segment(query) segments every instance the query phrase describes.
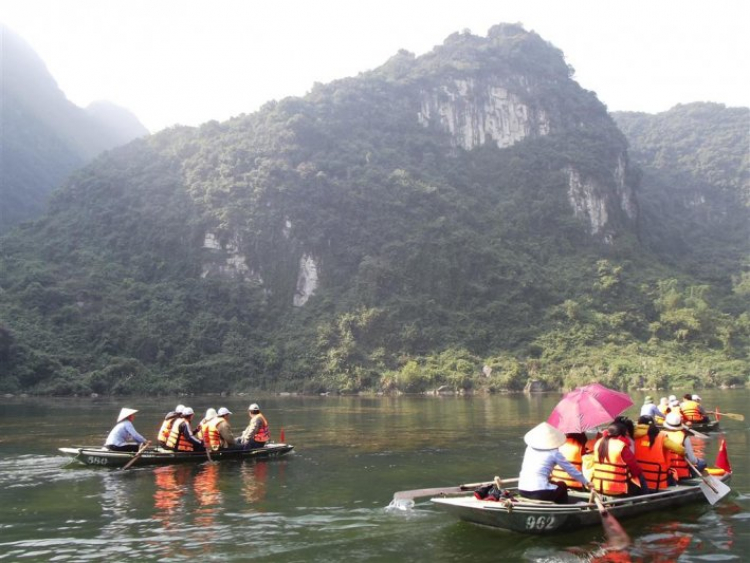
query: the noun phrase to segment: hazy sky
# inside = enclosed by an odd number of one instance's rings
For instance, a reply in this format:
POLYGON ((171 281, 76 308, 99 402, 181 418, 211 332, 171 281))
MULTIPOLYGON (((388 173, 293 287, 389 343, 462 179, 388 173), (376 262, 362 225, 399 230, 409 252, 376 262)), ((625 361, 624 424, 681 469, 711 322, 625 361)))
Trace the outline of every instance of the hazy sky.
POLYGON ((452 33, 466 29, 482 37, 493 24, 519 22, 560 48, 576 71, 575 78, 584 88, 595 91, 610 110, 661 112, 681 103, 710 100, 732 106, 750 106, 750 0, 410 0, 0 0, 0 21, 21 35, 39 54, 69 100, 82 107, 95 100, 106 99, 132 110, 151 132, 176 124, 195 125, 212 119, 223 120, 237 114, 255 112, 265 101, 306 94, 315 82, 324 83, 378 67, 402 48, 421 56, 452 33))

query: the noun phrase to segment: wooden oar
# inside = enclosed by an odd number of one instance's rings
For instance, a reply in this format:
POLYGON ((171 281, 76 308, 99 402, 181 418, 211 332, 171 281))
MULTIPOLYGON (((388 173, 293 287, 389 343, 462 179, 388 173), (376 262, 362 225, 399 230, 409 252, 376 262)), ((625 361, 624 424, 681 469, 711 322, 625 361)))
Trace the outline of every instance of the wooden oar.
POLYGON ((151 442, 150 440, 141 445, 138 451, 130 461, 120 469, 124 471, 128 469, 139 459, 146 449, 146 448, 150 446, 151 442))
POLYGON ((708 414, 718 415, 722 417, 727 417, 734 420, 740 421, 744 421, 746 417, 742 414, 734 413, 721 412, 711 411, 707 411, 707 415, 708 414))
POLYGON ((695 436, 695 437, 707 440, 710 439, 710 436, 693 429, 689 426, 683 425, 683 429, 687 431, 689 433, 695 436))
POLYGON ((714 505, 731 491, 730 487, 721 481, 712 476, 703 475, 701 471, 689 461, 685 459, 686 462, 691 469, 702 479, 702 483, 700 487, 704 495, 711 505, 714 505))
POLYGON ((622 550, 632 543, 628 534, 613 515, 606 509, 598 492, 592 489, 591 495, 598 508, 607 540, 607 544, 614 550, 622 550))
MULTIPOLYGON (((483 482, 464 484, 452 487, 419 489, 415 490, 401 491, 394 493, 393 501, 404 500, 413 500, 417 498, 461 493, 471 491, 479 487, 493 485, 495 481, 483 482)), ((503 481, 503 483, 515 482, 519 479, 511 479, 503 481)))

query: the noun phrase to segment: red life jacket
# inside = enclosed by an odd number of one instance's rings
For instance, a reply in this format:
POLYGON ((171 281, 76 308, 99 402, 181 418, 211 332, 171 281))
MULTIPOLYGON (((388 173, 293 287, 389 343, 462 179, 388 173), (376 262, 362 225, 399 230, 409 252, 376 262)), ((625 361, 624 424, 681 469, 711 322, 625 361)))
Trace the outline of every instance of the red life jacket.
POLYGON ((175 420, 171 428, 169 437, 166 444, 166 448, 177 451, 193 451, 195 446, 188 440, 180 430, 183 424, 187 424, 189 428, 189 420, 178 416, 175 420))
POLYGON ((657 490, 668 488, 667 478, 670 467, 670 462, 668 456, 669 451, 664 449, 664 440, 667 438, 663 432, 659 432, 654 441, 653 445, 650 444, 650 440, 648 434, 636 440, 635 453, 636 459, 642 469, 649 488, 657 490))
POLYGON ((267 421, 263 415, 261 413, 254 415, 253 419, 254 421, 255 417, 260 417, 261 420, 261 424, 253 439, 254 441, 258 442, 263 443, 267 442, 270 438, 270 433, 267 421))
POLYGON ((221 435, 217 427, 226 420, 222 417, 216 416, 204 424, 202 433, 203 435, 203 441, 206 448, 217 452, 223 445, 221 435))
POLYGON ((596 490, 603 494, 612 495, 625 495, 628 491, 628 486, 629 474, 628 467, 622 457, 622 450, 628 446, 624 441, 614 438, 609 439, 608 444, 608 450, 606 459, 600 459, 598 451, 600 443, 605 438, 601 438, 596 444, 594 448, 594 470, 592 483, 596 490))

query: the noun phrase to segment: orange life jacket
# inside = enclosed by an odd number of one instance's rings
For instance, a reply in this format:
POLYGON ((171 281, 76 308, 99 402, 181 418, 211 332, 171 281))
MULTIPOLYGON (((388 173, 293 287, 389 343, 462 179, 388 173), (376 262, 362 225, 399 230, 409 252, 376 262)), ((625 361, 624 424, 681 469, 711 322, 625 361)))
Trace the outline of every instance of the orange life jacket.
MULTIPOLYGON (((583 446, 576 440, 572 438, 567 438, 566 442, 558 449, 568 461, 580 471, 582 471, 582 464, 583 446)), ((583 489, 583 485, 572 477, 562 468, 556 464, 550 476, 550 481, 564 481, 569 488, 583 489)))
MULTIPOLYGON (((668 450, 668 459, 671 467, 674 472, 677 480, 691 477, 691 473, 684 455, 680 455, 668 450)), ((681 445, 683 444, 686 436, 686 433, 682 430, 666 430, 665 433, 670 440, 681 445)))
POLYGON ((178 417, 174 416, 170 418, 165 418, 158 433, 157 441, 160 446, 165 447, 169 438, 172 426, 174 422, 178 417))
POLYGON ((628 446, 624 441, 614 438, 610 438, 608 442, 608 450, 606 459, 600 459, 598 451, 600 443, 605 438, 601 438, 596 444, 594 448, 594 470, 592 483, 596 490, 603 494, 610 495, 625 495, 628 491, 628 486, 629 474, 628 467, 622 457, 622 450, 628 446))
POLYGON ((221 435, 217 427, 226 420, 222 417, 217 416, 211 419, 202 426, 203 441, 206 448, 217 452, 223 445, 221 435))
POLYGON ((688 402, 687 400, 680 404, 680 409, 682 413, 683 420, 690 422, 699 422, 704 419, 704 415, 700 411, 700 407, 697 401, 689 400, 688 402))
POLYGON ((261 421, 261 424, 253 439, 254 441, 263 443, 267 442, 270 438, 270 433, 267 421, 263 415, 261 413, 254 415, 253 419, 254 421, 255 417, 260 417, 261 421))
POLYGON ((668 488, 667 477, 670 469, 669 450, 665 454, 664 441, 667 438, 663 432, 659 432, 654 441, 653 445, 650 445, 650 440, 648 434, 636 440, 635 456, 637 461, 641 467, 649 488, 657 490, 668 488))
POLYGON ((179 431, 183 423, 189 425, 189 420, 178 416, 174 421, 170 431, 169 437, 166 444, 166 448, 177 451, 193 451, 195 446, 179 431))

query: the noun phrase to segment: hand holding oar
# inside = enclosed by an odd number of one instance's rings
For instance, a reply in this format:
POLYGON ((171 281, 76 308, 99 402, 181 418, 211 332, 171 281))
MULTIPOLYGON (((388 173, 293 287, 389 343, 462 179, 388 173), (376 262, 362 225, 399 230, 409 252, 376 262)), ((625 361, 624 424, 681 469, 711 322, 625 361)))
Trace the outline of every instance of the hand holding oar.
POLYGON ((150 446, 151 442, 150 440, 142 444, 138 451, 130 461, 120 469, 124 471, 128 469, 139 459, 146 449, 146 448, 150 446))
POLYGON ((613 549, 618 551, 622 550, 632 543, 628 534, 613 515, 606 509, 598 492, 592 488, 591 495, 598 508, 607 540, 607 544, 613 549))
POLYGON ((701 490, 710 504, 714 505, 731 491, 730 487, 721 481, 712 476, 703 475, 701 471, 687 459, 685 461, 692 470, 701 478, 702 482, 700 485, 701 490))

